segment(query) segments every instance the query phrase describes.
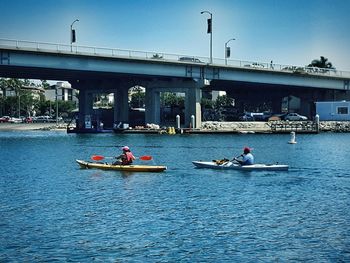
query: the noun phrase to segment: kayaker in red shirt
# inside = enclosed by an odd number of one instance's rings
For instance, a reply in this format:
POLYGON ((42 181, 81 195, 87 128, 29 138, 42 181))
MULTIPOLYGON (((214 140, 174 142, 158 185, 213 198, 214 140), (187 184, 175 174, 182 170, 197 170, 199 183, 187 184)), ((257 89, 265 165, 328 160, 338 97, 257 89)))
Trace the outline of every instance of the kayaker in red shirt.
POLYGON ((122 149, 123 153, 118 156, 114 157, 118 160, 114 162, 113 165, 128 165, 132 164, 133 160, 135 160, 136 159, 130 150, 131 149, 127 146, 123 146, 122 149))

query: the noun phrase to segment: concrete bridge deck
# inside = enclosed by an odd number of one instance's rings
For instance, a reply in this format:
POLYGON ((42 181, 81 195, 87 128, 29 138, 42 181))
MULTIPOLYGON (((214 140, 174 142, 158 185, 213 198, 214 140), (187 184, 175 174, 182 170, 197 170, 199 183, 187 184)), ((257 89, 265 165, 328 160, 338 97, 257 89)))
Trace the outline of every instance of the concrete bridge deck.
POLYGON ((79 129, 84 129, 87 120, 93 116, 94 112, 92 106, 94 94, 111 92, 115 93, 114 110, 114 121, 128 122, 128 89, 136 85, 146 87, 146 123, 153 123, 160 124, 160 92, 178 92, 185 93, 185 126, 191 122, 191 115, 195 116, 195 127, 201 127, 201 109, 200 105, 202 90, 224 90, 230 95, 235 96, 236 101, 270 100, 276 109, 280 108, 281 98, 294 94, 299 94, 302 98, 305 111, 309 114, 311 103, 318 98, 337 98, 336 92, 340 92, 340 97, 350 92, 350 72, 338 70, 311 68, 301 66, 273 64, 253 61, 213 59, 213 63, 209 63, 209 58, 172 54, 168 54, 161 52, 150 52, 60 44, 32 42, 27 41, 0 39, 0 77, 65 80, 70 82, 74 88, 79 90, 79 129))

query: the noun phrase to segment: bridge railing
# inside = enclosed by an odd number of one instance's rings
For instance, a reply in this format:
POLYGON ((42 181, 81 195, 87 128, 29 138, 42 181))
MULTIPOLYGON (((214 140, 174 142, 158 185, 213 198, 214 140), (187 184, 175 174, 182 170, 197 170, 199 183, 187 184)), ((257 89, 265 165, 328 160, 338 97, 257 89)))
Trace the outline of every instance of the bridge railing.
MULTIPOLYGON (((29 50, 49 52, 73 54, 90 55, 127 58, 136 59, 148 59, 161 61, 206 64, 210 62, 208 57, 190 56, 186 55, 174 54, 160 52, 131 50, 102 47, 85 46, 79 45, 59 44, 44 42, 38 42, 18 40, 8 39, 0 39, 0 47, 12 48, 20 50, 29 50)), ((283 72, 298 74, 307 74, 337 77, 350 77, 350 72, 333 69, 327 69, 321 68, 279 64, 264 62, 226 59, 213 58, 213 65, 222 66, 244 68, 258 70, 263 70, 283 72)))
POLYGON ((229 66, 240 67, 244 67, 252 69, 263 70, 276 71, 283 72, 287 72, 295 74, 307 74, 327 76, 340 77, 350 77, 350 71, 344 71, 333 69, 322 68, 314 67, 301 66, 289 65, 271 63, 263 62, 239 61, 235 60, 227 60, 226 64, 229 66))

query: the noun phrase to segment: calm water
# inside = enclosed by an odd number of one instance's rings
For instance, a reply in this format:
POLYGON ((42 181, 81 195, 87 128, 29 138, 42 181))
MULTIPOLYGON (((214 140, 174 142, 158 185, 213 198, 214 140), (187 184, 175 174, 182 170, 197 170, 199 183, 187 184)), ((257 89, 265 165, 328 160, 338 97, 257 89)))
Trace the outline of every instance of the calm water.
POLYGON ((0 193, 0 262, 43 262, 47 261, 96 262, 279 262, 292 261, 315 262, 350 262, 350 134, 297 135, 297 145, 288 144, 290 135, 185 135, 181 136, 153 135, 70 135, 60 132, 32 132, 0 132, 0 193), (131 147, 135 155, 152 155, 154 160, 146 163, 167 165, 168 169, 164 174, 140 173, 123 174, 116 171, 80 170, 74 159, 88 159, 94 154, 112 156, 120 151, 117 147, 125 144, 131 147), (249 172, 194 169, 191 160, 210 160, 238 155, 244 146, 253 146, 256 162, 276 162, 289 164, 292 168, 287 172, 249 172))

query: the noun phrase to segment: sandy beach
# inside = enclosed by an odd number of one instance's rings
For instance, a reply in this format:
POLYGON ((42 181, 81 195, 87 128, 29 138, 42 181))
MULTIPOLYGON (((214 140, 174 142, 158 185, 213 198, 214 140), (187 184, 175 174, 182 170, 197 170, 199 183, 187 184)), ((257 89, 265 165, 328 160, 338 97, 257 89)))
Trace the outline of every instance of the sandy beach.
POLYGON ((15 131, 34 130, 53 130, 66 131, 66 124, 62 124, 62 123, 57 126, 56 123, 0 123, 0 131, 15 131))

